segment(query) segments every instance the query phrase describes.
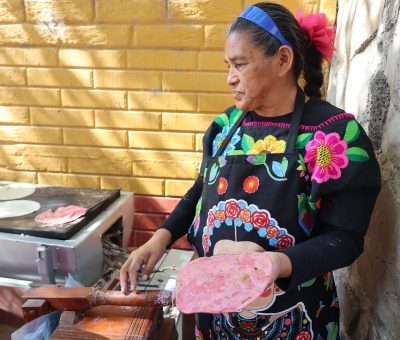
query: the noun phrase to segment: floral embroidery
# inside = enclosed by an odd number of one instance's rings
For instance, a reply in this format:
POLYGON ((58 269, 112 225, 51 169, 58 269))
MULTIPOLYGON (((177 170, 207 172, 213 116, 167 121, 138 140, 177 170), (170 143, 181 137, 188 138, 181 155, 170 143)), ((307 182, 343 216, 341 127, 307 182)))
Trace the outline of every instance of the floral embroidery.
POLYGON ((286 141, 282 140, 277 140, 276 136, 268 135, 263 139, 256 141, 251 148, 251 149, 246 152, 246 154, 257 154, 262 152, 271 153, 282 153, 285 151, 286 147, 286 141))
POLYGON ((221 177, 219 181, 218 188, 217 190, 219 195, 221 195, 225 193, 227 189, 228 185, 228 184, 227 180, 223 177, 221 177))
POLYGON ((202 202, 202 196, 197 203, 196 205, 195 212, 195 216, 191 226, 189 229, 189 234, 191 230, 192 228, 195 236, 196 236, 198 230, 200 219, 200 213, 202 202))
POLYGON ((244 191, 247 193, 253 193, 258 190, 259 184, 259 179, 255 176, 249 176, 244 180, 243 187, 244 191))
MULTIPOLYGON (((212 155, 215 156, 217 152, 217 151, 229 133, 231 127, 227 126, 224 126, 222 130, 215 138, 213 142, 213 148, 212 155)), ((241 137, 238 135, 240 128, 238 128, 221 154, 221 156, 225 156, 235 150, 235 144, 236 144, 240 141, 241 137)))
POLYGON ((286 141, 282 140, 277 140, 276 136, 270 135, 264 137, 266 138, 255 141, 254 142, 254 138, 247 134, 243 134, 241 145, 244 153, 247 154, 271 153, 283 153, 286 148, 286 141))
POLYGON ((323 183, 329 180, 330 178, 337 179, 341 177, 341 168, 346 168, 349 161, 346 155, 347 147, 347 142, 340 140, 340 136, 336 133, 326 134, 320 131, 315 133, 313 140, 306 145, 306 152, 304 160, 307 164, 308 171, 312 174, 311 179, 312 179, 319 183, 323 183))
POLYGON ((254 165, 264 165, 270 178, 276 181, 285 181, 288 179, 284 176, 286 176, 286 172, 288 167, 288 161, 286 157, 283 157, 281 162, 273 161, 272 164, 272 171, 275 175, 272 174, 270 169, 267 163, 266 162, 267 154, 265 153, 261 153, 259 154, 253 155, 249 155, 246 160, 250 163, 254 165))
POLYGON ((230 199, 226 201, 221 201, 208 211, 207 224, 203 229, 202 244, 205 255, 209 250, 211 243, 210 239, 213 234, 213 230, 220 227, 224 223, 228 226, 243 227, 248 232, 256 229, 259 236, 268 240, 269 245, 278 249, 288 248, 295 244, 295 240, 293 236, 289 234, 285 228, 279 227, 278 222, 273 218, 267 210, 260 209, 254 204, 249 204, 243 200, 230 199))
POLYGON ((304 331, 300 332, 300 333, 296 335, 295 340, 309 340, 311 339, 311 335, 310 333, 306 331, 304 331))

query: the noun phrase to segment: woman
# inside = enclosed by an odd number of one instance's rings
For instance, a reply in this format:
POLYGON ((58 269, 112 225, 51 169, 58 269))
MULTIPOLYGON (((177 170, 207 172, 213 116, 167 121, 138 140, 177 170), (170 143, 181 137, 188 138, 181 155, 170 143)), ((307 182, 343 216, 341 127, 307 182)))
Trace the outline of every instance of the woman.
POLYGON ((259 299, 237 313, 196 314, 196 333, 199 339, 336 339, 339 331, 339 314, 338 301, 331 271, 351 264, 363 251, 363 240, 380 187, 380 172, 370 141, 353 116, 320 99, 320 88, 323 83, 321 65, 323 57, 329 61, 333 51, 334 30, 328 27, 325 15, 300 16, 297 20, 288 10, 278 4, 260 3, 246 9, 233 23, 228 31, 225 48, 225 61, 229 67, 228 78, 236 104, 217 117, 206 132, 203 140, 204 154, 199 177, 168 219, 147 243, 133 252, 121 270, 121 288, 126 294, 129 275, 131 289, 135 289, 138 271, 148 275, 167 247, 186 233, 199 256, 255 251, 264 251, 272 259, 275 281, 259 299), (306 83, 303 94, 296 83, 302 72, 306 83))

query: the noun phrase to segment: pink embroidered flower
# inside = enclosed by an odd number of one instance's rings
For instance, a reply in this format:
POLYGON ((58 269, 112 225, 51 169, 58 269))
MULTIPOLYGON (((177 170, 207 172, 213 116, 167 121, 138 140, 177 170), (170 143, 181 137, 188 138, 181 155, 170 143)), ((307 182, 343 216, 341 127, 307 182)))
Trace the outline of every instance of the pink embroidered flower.
POLYGON ((210 211, 208 212, 207 225, 212 227, 214 226, 214 222, 216 218, 214 214, 210 211))
POLYGON ((225 211, 226 209, 226 216, 229 218, 234 219, 239 216, 240 208, 238 205, 234 200, 229 200, 231 201, 227 201, 225 211))
POLYGON ((341 168, 346 168, 349 161, 346 155, 347 147, 347 142, 340 140, 340 136, 336 133, 326 134, 320 131, 315 133, 313 140, 306 145, 306 153, 304 159, 307 165, 308 171, 312 174, 311 179, 319 183, 323 183, 329 180, 330 178, 337 179, 341 177, 341 168))
POLYGON ((295 340, 310 340, 311 338, 311 337, 310 333, 306 331, 301 331, 303 332, 298 333, 296 336, 295 340))
POLYGON ((253 213, 251 217, 251 222, 252 222, 255 229, 257 230, 268 225, 269 225, 270 220, 268 214, 264 211, 258 211, 254 213, 253 213))
POLYGON ((293 240, 290 236, 286 235, 284 235, 277 238, 278 239, 278 243, 276 246, 277 249, 283 249, 288 248, 293 246, 293 240))

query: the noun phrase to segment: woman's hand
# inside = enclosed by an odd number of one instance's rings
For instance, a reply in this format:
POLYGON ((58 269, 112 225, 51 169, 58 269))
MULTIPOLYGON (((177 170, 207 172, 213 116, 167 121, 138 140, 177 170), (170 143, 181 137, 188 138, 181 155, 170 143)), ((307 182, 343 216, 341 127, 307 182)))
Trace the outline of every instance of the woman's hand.
POLYGON ((292 272, 292 267, 291 262, 287 255, 277 252, 268 252, 263 248, 257 244, 253 242, 247 241, 241 241, 237 242, 230 240, 221 240, 216 243, 213 253, 214 255, 231 254, 236 254, 248 252, 265 252, 266 256, 270 258, 272 265, 272 271, 271 271, 273 282, 278 278, 286 278, 291 276, 292 272))
POLYGON ((166 250, 167 245, 171 242, 171 233, 165 229, 158 229, 150 240, 143 245, 132 252, 121 268, 120 273, 120 277, 121 293, 128 294, 128 279, 129 277, 131 292, 136 289, 138 273, 141 273, 144 277, 150 275, 153 270, 155 265, 162 256, 166 250))

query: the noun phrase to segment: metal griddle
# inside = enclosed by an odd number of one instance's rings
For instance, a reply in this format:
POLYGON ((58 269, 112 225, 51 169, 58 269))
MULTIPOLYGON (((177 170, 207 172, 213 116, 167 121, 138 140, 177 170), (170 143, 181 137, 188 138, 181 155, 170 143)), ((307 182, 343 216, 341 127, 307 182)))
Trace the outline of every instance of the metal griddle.
POLYGON ((24 200, 32 200, 41 204, 40 210, 31 214, 17 217, 0 219, 0 232, 29 235, 54 239, 67 240, 80 230, 90 221, 113 202, 120 197, 120 189, 110 190, 88 189, 60 187, 38 187, 32 195, 22 198, 24 200), (60 207, 74 205, 83 207, 87 209, 87 213, 81 218, 75 221, 69 223, 50 226, 36 223, 34 219, 37 215, 49 209, 55 210, 60 207))

